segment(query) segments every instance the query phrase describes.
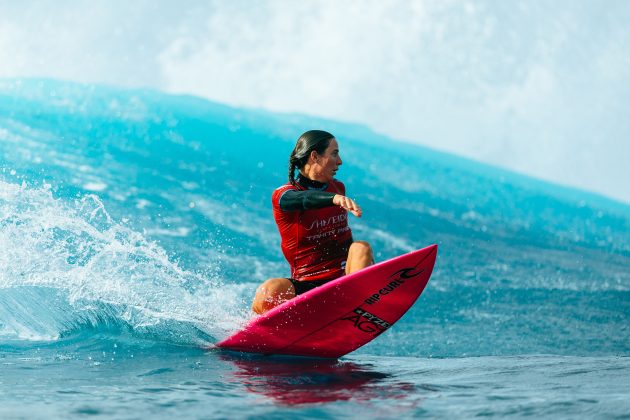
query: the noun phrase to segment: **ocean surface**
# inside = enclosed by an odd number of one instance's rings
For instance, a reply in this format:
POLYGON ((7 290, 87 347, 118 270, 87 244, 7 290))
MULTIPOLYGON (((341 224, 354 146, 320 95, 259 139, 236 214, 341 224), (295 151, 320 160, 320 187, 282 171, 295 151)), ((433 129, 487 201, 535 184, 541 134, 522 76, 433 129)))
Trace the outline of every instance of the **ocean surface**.
POLYGON ((360 126, 304 116, 228 107, 195 97, 46 80, 0 80, 0 419, 62 418, 418 418, 526 417, 547 418, 630 418, 630 206, 578 190, 564 188, 418 146, 396 142, 360 126), (417 303, 394 327, 360 350, 335 361, 227 353, 211 349, 212 344, 234 332, 250 318, 249 306, 256 286, 266 278, 289 275, 271 213, 270 193, 287 179, 287 159, 299 134, 314 127, 330 131, 338 138, 344 163, 337 175, 364 210, 364 217, 349 219, 355 238, 370 241, 380 261, 435 243, 440 247, 433 277, 417 303))

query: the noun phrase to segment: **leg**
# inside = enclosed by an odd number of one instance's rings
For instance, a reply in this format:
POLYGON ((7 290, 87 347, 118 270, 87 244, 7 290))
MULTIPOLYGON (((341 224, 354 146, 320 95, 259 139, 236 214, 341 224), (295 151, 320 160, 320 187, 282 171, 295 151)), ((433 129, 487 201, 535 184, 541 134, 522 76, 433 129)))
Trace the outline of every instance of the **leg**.
POLYGON ((287 278, 275 278, 266 280, 257 290, 252 305, 252 310, 258 314, 262 314, 279 305, 282 303, 295 297, 295 290, 293 285, 287 278))
POLYGON ((369 243, 364 241, 354 241, 349 249, 346 265, 346 275, 364 268, 370 265, 374 264, 374 259, 372 249, 369 243))

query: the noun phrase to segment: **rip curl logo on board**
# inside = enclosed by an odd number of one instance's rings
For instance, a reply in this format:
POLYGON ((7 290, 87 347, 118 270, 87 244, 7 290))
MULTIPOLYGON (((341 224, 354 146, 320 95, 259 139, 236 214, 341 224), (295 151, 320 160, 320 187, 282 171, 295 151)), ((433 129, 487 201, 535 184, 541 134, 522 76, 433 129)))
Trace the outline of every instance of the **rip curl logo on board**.
POLYGON ((390 323, 370 313, 359 307, 354 309, 350 316, 340 319, 342 320, 351 322, 354 326, 356 328, 363 332, 372 334, 376 336, 388 329, 391 325, 390 323))
POLYGON ((404 268, 397 271, 390 276, 390 277, 394 277, 398 275, 398 280, 403 280, 403 281, 417 276, 424 272, 424 269, 420 269, 418 270, 414 272, 414 270, 416 270, 416 267, 412 267, 410 268, 404 268))
POLYGON ((391 281, 384 287, 378 290, 378 292, 373 294, 364 301, 365 303, 370 305, 374 304, 380 300, 381 296, 385 296, 395 291, 399 287, 404 284, 408 280, 418 276, 424 272, 424 269, 418 269, 415 267, 411 267, 409 268, 405 268, 398 270, 392 274, 390 276, 391 281))

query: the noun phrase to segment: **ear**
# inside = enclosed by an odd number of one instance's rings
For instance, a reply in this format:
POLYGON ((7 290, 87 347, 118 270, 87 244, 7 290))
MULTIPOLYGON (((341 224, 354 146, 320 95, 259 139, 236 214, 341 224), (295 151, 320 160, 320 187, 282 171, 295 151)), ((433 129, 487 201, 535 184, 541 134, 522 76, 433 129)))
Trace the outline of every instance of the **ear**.
POLYGON ((314 150, 310 152, 309 159, 309 163, 311 163, 311 164, 317 161, 319 157, 319 154, 314 150))

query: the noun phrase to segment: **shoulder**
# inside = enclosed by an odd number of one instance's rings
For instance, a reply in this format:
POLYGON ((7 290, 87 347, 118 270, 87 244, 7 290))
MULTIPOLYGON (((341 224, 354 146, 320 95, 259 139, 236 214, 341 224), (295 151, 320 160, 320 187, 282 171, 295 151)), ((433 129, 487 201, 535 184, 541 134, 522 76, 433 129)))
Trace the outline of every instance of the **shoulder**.
POLYGON ((340 181, 336 179, 333 179, 332 182, 331 181, 333 191, 337 191, 344 195, 346 190, 345 185, 340 181))
POLYGON ((275 189, 272 194, 272 202, 274 205, 278 205, 280 199, 285 192, 293 190, 300 190, 295 186, 289 183, 286 184, 275 189))
POLYGON ((345 189, 345 184, 337 179, 336 178, 332 180, 332 183, 337 186, 345 189))

